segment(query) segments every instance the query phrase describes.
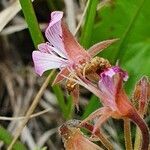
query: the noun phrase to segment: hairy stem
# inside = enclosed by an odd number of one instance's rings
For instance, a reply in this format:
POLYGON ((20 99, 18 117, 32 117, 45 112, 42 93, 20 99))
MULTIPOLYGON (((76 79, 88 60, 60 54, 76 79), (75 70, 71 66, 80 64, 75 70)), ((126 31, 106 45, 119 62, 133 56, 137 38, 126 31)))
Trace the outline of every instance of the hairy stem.
POLYGON ((139 128, 137 126, 136 131, 135 139, 134 146, 134 150, 136 150, 140 148, 141 142, 141 133, 139 128))
POLYGON ((125 118, 124 121, 124 132, 125 144, 126 150, 132 150, 132 145, 131 132, 130 120, 127 118, 125 118))
POLYGON ((149 130, 144 120, 140 117, 138 113, 134 110, 135 111, 131 111, 129 115, 128 113, 130 119, 140 128, 142 136, 142 139, 141 150, 148 150, 149 144, 149 137, 150 139, 149 134, 149 130))

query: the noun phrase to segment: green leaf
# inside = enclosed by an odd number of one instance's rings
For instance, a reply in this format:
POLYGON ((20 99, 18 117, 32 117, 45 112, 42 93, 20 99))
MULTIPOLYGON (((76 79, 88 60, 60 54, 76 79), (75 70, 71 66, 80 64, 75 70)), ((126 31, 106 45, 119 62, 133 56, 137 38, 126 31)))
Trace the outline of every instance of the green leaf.
POLYGON ((66 116, 67 114, 66 118, 67 120, 71 119, 74 111, 74 107, 73 100, 72 96, 68 95, 66 99, 67 102, 66 107, 66 116))
POLYGON ((64 94, 59 85, 54 85, 52 88, 57 98, 58 103, 62 112, 65 119, 67 118, 66 107, 64 96, 64 94))
MULTIPOLYGON (((4 128, 1 126, 0 127, 0 140, 2 140, 5 144, 9 145, 12 141, 13 139, 12 135, 4 128)), ((14 150, 27 150, 25 146, 19 141, 18 141, 14 144, 13 149, 14 150)))
POLYGON ((126 1, 120 0, 116 0, 114 1, 110 1, 109 5, 108 5, 104 7, 98 12, 97 23, 94 27, 93 29, 92 40, 90 44, 91 45, 92 45, 97 42, 107 39, 114 38, 120 38, 120 40, 115 44, 114 44, 109 48, 101 53, 101 57, 102 56, 109 59, 111 63, 115 64, 117 60, 119 60, 119 64, 126 70, 128 71, 130 77, 128 82, 127 83, 127 91, 131 93, 131 89, 133 89, 133 86, 136 80, 140 78, 143 74, 150 76, 150 71, 149 66, 150 60, 149 55, 150 57, 150 23, 148 19, 150 15, 150 1, 148 0, 136 0, 126 1))
POLYGON ((64 95, 64 93, 60 87, 59 85, 54 85, 52 88, 57 98, 58 103, 61 110, 63 114, 63 116, 66 120, 71 119, 73 111, 73 106, 72 97, 69 95, 68 94, 65 98, 64 95))
POLYGON ((90 100, 88 104, 85 109, 83 116, 82 114, 82 119, 85 119, 87 117, 93 112, 97 109, 101 107, 101 104, 99 98, 98 98, 94 95, 93 95, 90 100))
POLYGON ((44 39, 39 27, 38 23, 34 10, 31 0, 20 0, 20 2, 24 16, 25 16, 26 22, 27 22, 30 33, 35 46, 37 49, 37 45, 45 41, 44 40, 44 39))
POLYGON ((89 3, 87 13, 85 19, 85 21, 81 35, 80 41, 81 45, 82 45, 86 48, 87 48, 89 47, 92 34, 93 27, 95 18, 97 5, 99 1, 97 0, 89 0, 89 3))
POLYGON ((144 75, 146 75, 150 77, 150 57, 150 41, 144 41, 146 42, 142 42, 130 45, 126 48, 130 47, 130 51, 127 51, 124 57, 125 62, 124 63, 122 66, 124 67, 122 68, 127 68, 129 73, 129 82, 127 82, 127 86, 126 88, 129 93, 131 93, 134 86, 137 81, 144 75))

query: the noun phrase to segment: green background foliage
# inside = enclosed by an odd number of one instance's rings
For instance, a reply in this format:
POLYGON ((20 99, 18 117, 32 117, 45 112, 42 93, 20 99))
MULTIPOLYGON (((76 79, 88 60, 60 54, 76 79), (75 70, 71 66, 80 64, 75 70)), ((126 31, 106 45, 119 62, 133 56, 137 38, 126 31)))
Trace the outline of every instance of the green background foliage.
POLYGON ((150 13, 149 9, 150 5, 150 1, 148 0, 133 0, 129 1, 121 0, 116 0, 111 2, 106 6, 99 10, 97 16, 95 23, 91 40, 91 45, 97 42, 105 39, 114 38, 119 38, 120 40, 115 44, 106 50, 102 52, 102 56, 103 56, 109 59, 109 60, 115 64, 118 60, 120 65, 125 69, 128 71, 130 77, 128 83, 127 90, 130 94, 132 88, 133 90, 133 86, 138 79, 143 75, 150 75, 150 68, 149 70, 150 60, 149 58, 150 54, 150 23, 148 20, 150 13))

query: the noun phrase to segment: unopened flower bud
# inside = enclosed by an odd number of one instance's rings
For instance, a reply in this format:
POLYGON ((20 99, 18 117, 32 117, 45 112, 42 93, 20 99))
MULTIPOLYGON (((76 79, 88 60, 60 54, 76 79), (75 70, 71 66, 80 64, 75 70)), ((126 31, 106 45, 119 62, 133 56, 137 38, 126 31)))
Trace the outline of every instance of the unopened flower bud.
POLYGON ((137 101, 138 106, 137 107, 137 108, 141 115, 143 115, 147 112, 148 102, 150 98, 150 83, 148 77, 144 76, 137 82, 137 83, 135 87, 134 93, 133 98, 134 96, 134 101, 137 101))

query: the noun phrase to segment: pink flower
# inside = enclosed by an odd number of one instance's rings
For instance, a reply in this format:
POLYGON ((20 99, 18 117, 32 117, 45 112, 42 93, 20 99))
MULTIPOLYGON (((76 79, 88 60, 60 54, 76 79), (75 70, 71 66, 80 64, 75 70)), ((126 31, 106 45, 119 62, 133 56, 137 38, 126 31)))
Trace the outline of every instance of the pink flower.
POLYGON ((104 106, 106 107, 110 107, 112 111, 118 111, 119 113, 118 107, 116 101, 116 95, 118 91, 116 90, 118 90, 118 86, 120 86, 119 88, 121 93, 124 95, 122 91, 123 91, 122 87, 122 83, 123 81, 127 81, 128 77, 128 76, 127 72, 123 71, 122 69, 117 66, 113 67, 112 67, 105 71, 100 74, 100 79, 98 85, 99 90, 102 92, 103 97, 101 98, 104 106))
MULTIPOLYGON (((97 119, 94 125, 93 133, 95 133, 100 126, 109 118, 112 117, 118 119, 128 118, 138 125, 141 130, 142 134, 143 141, 142 144, 142 148, 143 150, 147 150, 148 149, 149 141, 149 133, 148 128, 146 124, 140 116, 129 100, 129 99, 123 88, 123 81, 127 81, 128 77, 127 73, 117 66, 106 69, 101 74, 100 72, 100 77, 99 81, 97 85, 88 81, 85 82, 85 81, 80 78, 76 76, 76 82, 89 90, 93 93, 98 97, 99 97, 103 104, 103 107, 100 108, 91 114, 84 120, 83 120, 81 124, 83 124, 90 120, 97 119)), ((142 83, 147 85, 147 80, 146 83, 142 83)), ((144 86, 143 91, 145 87, 145 85, 144 84, 144 86)), ((143 96, 147 96, 149 95, 145 95, 143 96)), ((149 90, 148 87, 147 90, 149 90)))
POLYGON ((74 69, 86 62, 88 61, 98 53, 107 47, 111 44, 116 41, 116 39, 108 40, 98 43, 91 47, 89 50, 85 51, 85 49, 78 43, 62 21, 63 13, 64 12, 56 11, 51 13, 51 20, 45 32, 45 35, 48 40, 48 42, 40 44, 38 46, 39 51, 33 51, 32 58, 33 56, 34 65, 36 73, 40 75, 40 76, 46 71, 51 69, 58 68, 61 70, 60 72, 55 79, 54 83, 56 83, 60 81, 66 76, 70 73, 69 72, 67 68, 71 68, 74 69))
POLYGON ((109 117, 120 118, 125 117, 132 108, 132 106, 128 100, 128 98, 124 91, 122 87, 123 81, 127 81, 128 77, 128 76, 127 72, 123 71, 122 69, 117 66, 109 68, 107 70, 103 71, 100 75, 100 79, 98 83, 98 85, 88 82, 87 83, 77 77, 78 81, 75 82, 77 82, 88 89, 97 96, 99 97, 103 104, 103 106, 104 107, 100 108, 94 112, 87 118, 83 121, 83 123, 93 119, 98 118, 95 124, 94 131, 92 132, 95 132, 99 126, 100 127, 109 117))

